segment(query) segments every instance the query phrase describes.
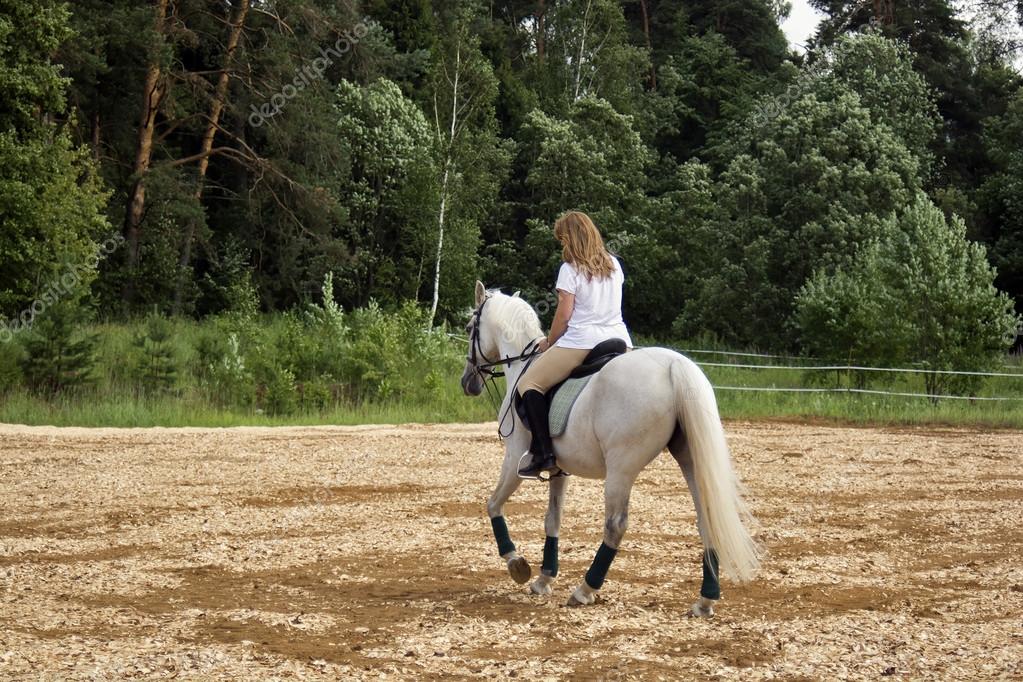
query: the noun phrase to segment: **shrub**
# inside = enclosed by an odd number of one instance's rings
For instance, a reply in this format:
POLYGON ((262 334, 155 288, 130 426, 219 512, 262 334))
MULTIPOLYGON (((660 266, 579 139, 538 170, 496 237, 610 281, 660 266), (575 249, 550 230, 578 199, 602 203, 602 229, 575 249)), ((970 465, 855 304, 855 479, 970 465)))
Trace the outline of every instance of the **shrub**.
POLYGON ((200 384, 215 403, 226 406, 246 407, 252 403, 255 392, 255 381, 247 367, 241 351, 239 339, 237 333, 230 333, 223 342, 218 336, 202 336, 197 351, 200 367, 200 384))
POLYGON ((172 389, 177 379, 177 367, 172 340, 172 324, 161 316, 153 314, 147 319, 142 330, 136 333, 132 342, 131 377, 140 384, 144 391, 160 393, 172 389))
POLYGON ((261 368, 257 375, 261 392, 261 404, 266 413, 275 416, 292 414, 298 406, 298 390, 296 386, 294 373, 289 369, 273 362, 261 368))
POLYGON ((21 347, 15 339, 7 341, 0 340, 0 394, 3 394, 18 386, 22 380, 21 365, 23 354, 21 347))
POLYGON ((83 310, 69 302, 56 302, 37 318, 30 330, 24 332, 23 346, 25 354, 20 365, 27 384, 32 390, 51 395, 89 383, 93 380, 90 374, 94 364, 93 349, 97 338, 80 330, 86 318, 83 310))
MULTIPOLYGON (((883 221, 886 237, 866 247, 850 266, 829 274, 819 270, 797 296, 797 320, 807 350, 827 358, 885 365, 919 361, 932 370, 985 370, 996 366, 1010 345, 1018 323, 1010 298, 993 287, 995 272, 987 261, 984 246, 967 240, 965 224, 957 216, 949 223, 942 212, 922 194, 903 214, 892 214, 883 221)), ((937 394, 956 391, 977 391, 979 378, 926 372, 924 376, 927 393, 937 394)))

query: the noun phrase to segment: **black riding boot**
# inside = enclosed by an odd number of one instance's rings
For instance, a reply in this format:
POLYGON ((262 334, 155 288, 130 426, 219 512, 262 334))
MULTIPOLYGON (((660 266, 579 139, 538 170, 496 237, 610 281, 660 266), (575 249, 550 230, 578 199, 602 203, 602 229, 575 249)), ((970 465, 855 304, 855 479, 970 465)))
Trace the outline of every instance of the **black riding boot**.
POLYGON ((549 430, 549 407, 545 396, 537 390, 530 390, 525 392, 521 398, 527 417, 532 436, 532 441, 530 449, 532 456, 531 462, 517 472, 519 476, 525 478, 537 478, 541 472, 556 470, 557 468, 552 441, 549 430))

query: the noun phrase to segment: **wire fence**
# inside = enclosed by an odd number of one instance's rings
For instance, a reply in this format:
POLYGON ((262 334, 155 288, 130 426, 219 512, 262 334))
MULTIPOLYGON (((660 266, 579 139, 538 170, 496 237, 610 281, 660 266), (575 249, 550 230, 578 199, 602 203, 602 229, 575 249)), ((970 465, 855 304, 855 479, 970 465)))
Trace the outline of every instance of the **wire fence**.
MULTIPOLYGON (((747 370, 769 370, 811 372, 865 372, 907 374, 932 374, 958 376, 973 376, 989 378, 1023 378, 1023 372, 994 372, 932 369, 924 366, 908 368, 876 367, 853 365, 813 365, 728 363, 693 360, 699 367, 724 368, 747 370)), ((986 402, 1023 402, 1023 396, 971 396, 845 387, 789 387, 767 386, 735 386, 714 384, 715 390, 780 393, 856 394, 917 398, 959 400, 986 402)), ((667 347, 685 355, 718 355, 728 357, 811 362, 821 360, 815 357, 704 349, 683 349, 667 347)), ((467 341, 465 336, 448 333, 451 338, 467 341)), ((1006 363, 1002 367, 1015 370, 1016 365, 1006 363)))
POLYGON ((715 390, 724 390, 758 392, 824 393, 867 394, 889 396, 940 399, 945 399, 975 401, 1023 401, 1023 397, 999 396, 965 396, 945 394, 888 391, 839 387, 840 388, 814 388, 732 386, 714 385, 715 390))
MULTIPOLYGON (((1023 373, 1007 372, 994 372, 932 369, 926 367, 900 368, 875 367, 852 365, 791 365, 706 362, 693 360, 700 367, 726 368, 746 370, 770 370, 810 372, 868 372, 902 374, 936 374, 946 376, 967 376, 1009 378, 1023 378, 1023 373)), ((899 391, 846 387, 815 387, 733 386, 714 384, 715 390, 784 393, 802 393, 859 394, 915 398, 961 400, 987 402, 1023 402, 1023 396, 968 396, 919 392, 899 391)), ((775 356, 764 354, 712 351, 689 350, 677 350, 682 353, 715 353, 745 357, 761 357, 775 359, 802 359, 794 356, 775 356)))
POLYGON ((855 371, 923 374, 927 373, 945 375, 996 377, 1010 377, 1023 378, 1023 373, 986 372, 976 371, 941 370, 925 368, 888 368, 848 365, 822 365, 812 366, 740 364, 707 362, 696 362, 699 366, 714 367, 726 367, 746 369, 760 369, 818 371, 855 371))

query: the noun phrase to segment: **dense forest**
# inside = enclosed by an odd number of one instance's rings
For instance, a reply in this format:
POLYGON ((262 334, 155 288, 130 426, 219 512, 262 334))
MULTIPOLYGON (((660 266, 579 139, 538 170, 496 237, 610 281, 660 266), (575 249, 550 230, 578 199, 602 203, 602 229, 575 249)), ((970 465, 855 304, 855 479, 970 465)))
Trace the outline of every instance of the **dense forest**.
POLYGON ((328 273, 336 303, 346 309, 421 303, 428 325, 463 319, 475 278, 547 301, 560 254, 549 227, 562 210, 583 209, 594 217, 627 272, 626 318, 641 333, 881 362, 929 359, 942 366, 977 366, 1011 346, 1023 305, 1023 81, 1019 69, 1023 3, 1013 1, 875 0, 868 2, 813 0, 824 19, 805 54, 793 52, 779 26, 790 6, 779 0, 391 0, 75 0, 0 0, 0 314, 9 337, 48 306, 71 305, 110 321, 147 313, 203 318, 252 304, 269 313, 317 302, 328 273))

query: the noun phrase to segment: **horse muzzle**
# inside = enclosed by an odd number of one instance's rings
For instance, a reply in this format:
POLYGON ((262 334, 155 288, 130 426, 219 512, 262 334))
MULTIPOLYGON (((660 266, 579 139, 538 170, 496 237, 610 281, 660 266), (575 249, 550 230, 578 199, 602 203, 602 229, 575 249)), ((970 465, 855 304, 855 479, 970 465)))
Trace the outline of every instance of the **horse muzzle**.
POLYGON ((461 378, 461 384, 464 394, 468 396, 479 396, 483 390, 483 381, 479 374, 472 368, 467 366, 461 378))

